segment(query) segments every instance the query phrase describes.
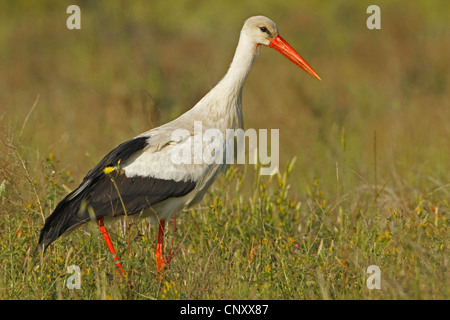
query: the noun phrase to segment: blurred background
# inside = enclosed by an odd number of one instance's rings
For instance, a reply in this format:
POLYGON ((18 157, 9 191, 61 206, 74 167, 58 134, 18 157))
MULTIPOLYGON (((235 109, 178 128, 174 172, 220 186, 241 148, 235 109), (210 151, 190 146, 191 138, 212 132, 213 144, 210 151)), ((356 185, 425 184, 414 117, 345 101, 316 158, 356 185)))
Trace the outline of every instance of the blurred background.
MULTIPOLYGON (((2 1, 0 5, 0 131, 29 152, 29 166, 39 168, 39 159, 52 152, 58 159, 61 170, 70 170, 74 178, 73 188, 79 183, 86 172, 116 145, 141 133, 173 119, 189 109, 221 79, 231 62, 243 22, 252 15, 265 15, 277 23, 280 33, 324 80, 318 81, 305 73, 275 51, 264 47, 246 82, 243 99, 245 128, 280 129, 280 167, 294 157, 298 157, 291 180, 292 188, 302 194, 308 184, 317 179, 324 181, 323 187, 334 192, 336 179, 350 188, 372 183, 403 190, 448 184, 450 167, 450 83, 448 73, 450 69, 450 2, 446 1, 256 1, 242 0, 236 3, 229 1, 55 1, 41 1, 2 1), (81 30, 68 30, 66 9, 71 3, 81 7, 81 30), (368 30, 366 8, 373 3, 381 8, 381 30, 368 30)), ((0 145, 0 152, 6 152, 6 146, 0 145)))

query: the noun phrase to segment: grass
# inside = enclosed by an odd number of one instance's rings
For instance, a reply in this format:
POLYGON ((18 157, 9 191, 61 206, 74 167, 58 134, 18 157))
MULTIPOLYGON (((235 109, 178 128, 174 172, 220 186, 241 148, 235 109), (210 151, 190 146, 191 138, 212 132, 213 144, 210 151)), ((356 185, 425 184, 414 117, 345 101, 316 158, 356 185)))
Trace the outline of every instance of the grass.
MULTIPOLYGON (((132 289, 122 280, 98 232, 93 226, 74 232, 69 236, 58 240, 45 255, 32 255, 43 213, 47 215, 66 191, 63 186, 71 181, 70 173, 58 171, 56 158, 50 154, 43 163, 42 184, 31 178, 16 149, 12 149, 16 154, 16 179, 28 181, 24 184, 29 192, 38 196, 31 203, 15 205, 21 215, 3 214, 9 218, 2 221, 1 252, 1 295, 7 299, 259 299, 339 299, 390 298, 394 299, 417 298, 446 298, 449 293, 447 276, 448 258, 448 185, 419 194, 415 197, 400 198, 393 190, 380 189, 376 195, 373 185, 364 185, 353 191, 330 194, 321 189, 321 180, 312 181, 307 187, 307 195, 301 200, 290 192, 289 180, 295 163, 290 161, 283 173, 273 177, 259 176, 253 177, 252 193, 245 198, 242 193, 243 181, 259 169, 248 166, 243 173, 236 168, 231 168, 218 184, 208 195, 201 206, 185 212, 178 217, 176 233, 170 227, 166 237, 166 253, 172 244, 176 254, 165 274, 162 286, 157 279, 154 256, 157 227, 144 220, 134 224, 117 223, 112 230, 116 248, 126 270, 132 289), (372 291, 366 288, 367 275, 364 271, 373 263, 382 269, 382 289, 372 291), (81 290, 70 290, 63 283, 71 275, 66 272, 69 265, 77 265, 82 269, 81 290)), ((11 204, 14 198, 20 203, 20 196, 25 191, 6 188, 1 202, 11 204)))
POLYGON ((445 54, 450 48, 446 13, 447 1, 380 1, 383 29, 371 32, 365 27, 366 7, 372 3, 289 1, 275 5, 263 1, 258 8, 246 1, 228 11, 227 2, 200 2, 194 8, 185 0, 175 10, 165 1, 146 2, 81 4, 82 30, 78 32, 65 29, 67 3, 56 1, 37 3, 17 2, 1 4, 0 13, 4 29, 0 36, 1 101, 0 124, 0 299, 449 299, 450 293, 449 255, 450 141, 449 63, 445 54), (176 254, 161 283, 157 278, 154 254, 158 229, 145 220, 132 224, 122 221, 108 228, 124 267, 129 273, 129 281, 122 281, 95 225, 88 225, 55 242, 43 256, 33 252, 44 220, 66 193, 75 188, 89 169, 115 145, 186 111, 220 79, 230 62, 243 19, 254 14, 265 14, 277 22, 281 33, 323 78, 317 82, 268 48, 262 50, 244 89, 244 113, 246 128, 280 128, 280 174, 260 177, 258 166, 234 166, 214 184, 200 205, 177 216, 177 231, 169 223, 165 240, 167 251, 172 243, 176 254), (366 288, 368 266, 377 264, 381 271, 381 290, 366 288), (69 290, 65 284, 71 264, 81 267, 81 289, 69 290))

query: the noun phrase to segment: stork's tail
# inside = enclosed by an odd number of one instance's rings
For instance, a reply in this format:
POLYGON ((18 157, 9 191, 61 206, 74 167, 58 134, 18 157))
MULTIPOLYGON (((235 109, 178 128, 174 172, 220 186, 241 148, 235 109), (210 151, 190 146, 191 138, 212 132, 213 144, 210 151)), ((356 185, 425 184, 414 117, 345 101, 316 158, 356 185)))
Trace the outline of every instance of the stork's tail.
POLYGON ((73 192, 64 198, 57 206, 51 215, 47 218, 43 227, 40 232, 39 242, 35 250, 45 250, 54 241, 62 235, 71 231, 86 222, 90 220, 87 210, 83 210, 80 208, 84 205, 82 202, 82 197, 73 197, 73 192))

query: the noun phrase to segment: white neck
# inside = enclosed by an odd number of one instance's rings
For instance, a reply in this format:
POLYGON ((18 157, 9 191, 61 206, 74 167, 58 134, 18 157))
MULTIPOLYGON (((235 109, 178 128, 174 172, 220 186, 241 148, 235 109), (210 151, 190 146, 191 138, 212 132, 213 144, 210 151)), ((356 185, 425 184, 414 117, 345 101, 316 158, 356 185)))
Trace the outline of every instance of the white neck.
POLYGON ((241 92, 245 81, 254 62, 259 52, 261 46, 253 42, 249 38, 245 33, 241 33, 238 45, 236 49, 234 57, 227 73, 217 86, 222 90, 227 91, 226 89, 233 91, 241 92))
POLYGON ((242 88, 252 66, 254 61, 258 54, 261 46, 250 39, 246 34, 241 32, 241 34, 238 45, 236 49, 234 57, 227 73, 221 80, 192 110, 198 111, 203 113, 207 112, 211 119, 218 118, 226 119, 230 126, 243 126, 242 111, 242 88))

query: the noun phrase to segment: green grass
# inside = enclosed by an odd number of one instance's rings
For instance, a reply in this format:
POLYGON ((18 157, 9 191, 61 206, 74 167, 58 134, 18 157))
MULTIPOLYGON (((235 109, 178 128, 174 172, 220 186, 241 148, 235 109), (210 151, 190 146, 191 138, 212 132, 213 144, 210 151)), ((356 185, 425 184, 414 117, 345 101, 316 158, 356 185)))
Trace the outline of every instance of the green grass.
POLYGON ((82 31, 68 31, 65 26, 67 4, 60 1, 1 3, 0 78, 0 299, 446 299, 450 298, 449 246, 450 156, 450 104, 448 16, 449 1, 378 1, 382 14, 382 30, 370 31, 365 26, 367 2, 288 1, 280 3, 242 1, 231 9, 226 2, 180 2, 176 10, 165 1, 124 3, 110 2, 81 3, 82 31), (316 81, 269 48, 262 49, 244 88, 244 115, 246 128, 280 128, 280 175, 260 176, 255 166, 234 166, 213 185, 200 205, 177 216, 177 231, 170 222, 165 238, 166 255, 172 243, 176 254, 161 283, 156 274, 155 249, 158 229, 145 220, 132 224, 125 220, 108 227, 116 248, 129 277, 123 282, 95 225, 87 225, 56 241, 45 254, 34 254, 41 226, 57 204, 109 150, 121 142, 173 118, 194 105, 223 75, 231 60, 243 19, 255 14, 265 14, 277 22, 282 36, 302 55, 324 80, 316 81), (69 265, 81 267, 81 289, 69 290, 64 283, 69 265), (381 271, 381 290, 368 290, 366 268, 377 264, 381 271))
POLYGON ((307 195, 301 199, 290 192, 289 177, 295 164, 292 160, 281 174, 271 177, 254 175, 251 194, 242 193, 243 182, 259 169, 248 166, 244 172, 234 167, 218 182, 200 206, 178 215, 176 233, 170 223, 166 237, 166 255, 172 244, 176 256, 166 271, 162 283, 157 279, 154 254, 157 228, 144 221, 133 224, 124 222, 113 224, 112 233, 116 248, 128 273, 127 282, 121 279, 95 225, 80 229, 55 242, 44 255, 32 255, 42 221, 42 211, 46 216, 65 192, 63 186, 71 180, 70 173, 58 172, 58 162, 53 155, 42 161, 41 184, 29 176, 17 152, 14 175, 15 179, 27 181, 24 186, 29 193, 38 195, 31 203, 21 204, 21 196, 25 191, 7 187, 2 197, 3 210, 2 233, 0 238, 1 296, 6 299, 262 299, 400 299, 445 298, 449 296, 448 275, 448 185, 409 197, 402 198, 386 188, 377 190, 371 185, 363 185, 355 191, 343 192, 340 180, 335 181, 339 193, 329 194, 322 189, 320 180, 311 181, 307 188, 307 195), (377 264, 382 270, 382 290, 370 290, 366 288, 367 266, 377 264), (80 290, 70 290, 64 284, 69 264, 80 266, 82 274, 80 290), (13 199, 18 202, 11 212, 6 208, 13 204, 13 199))

